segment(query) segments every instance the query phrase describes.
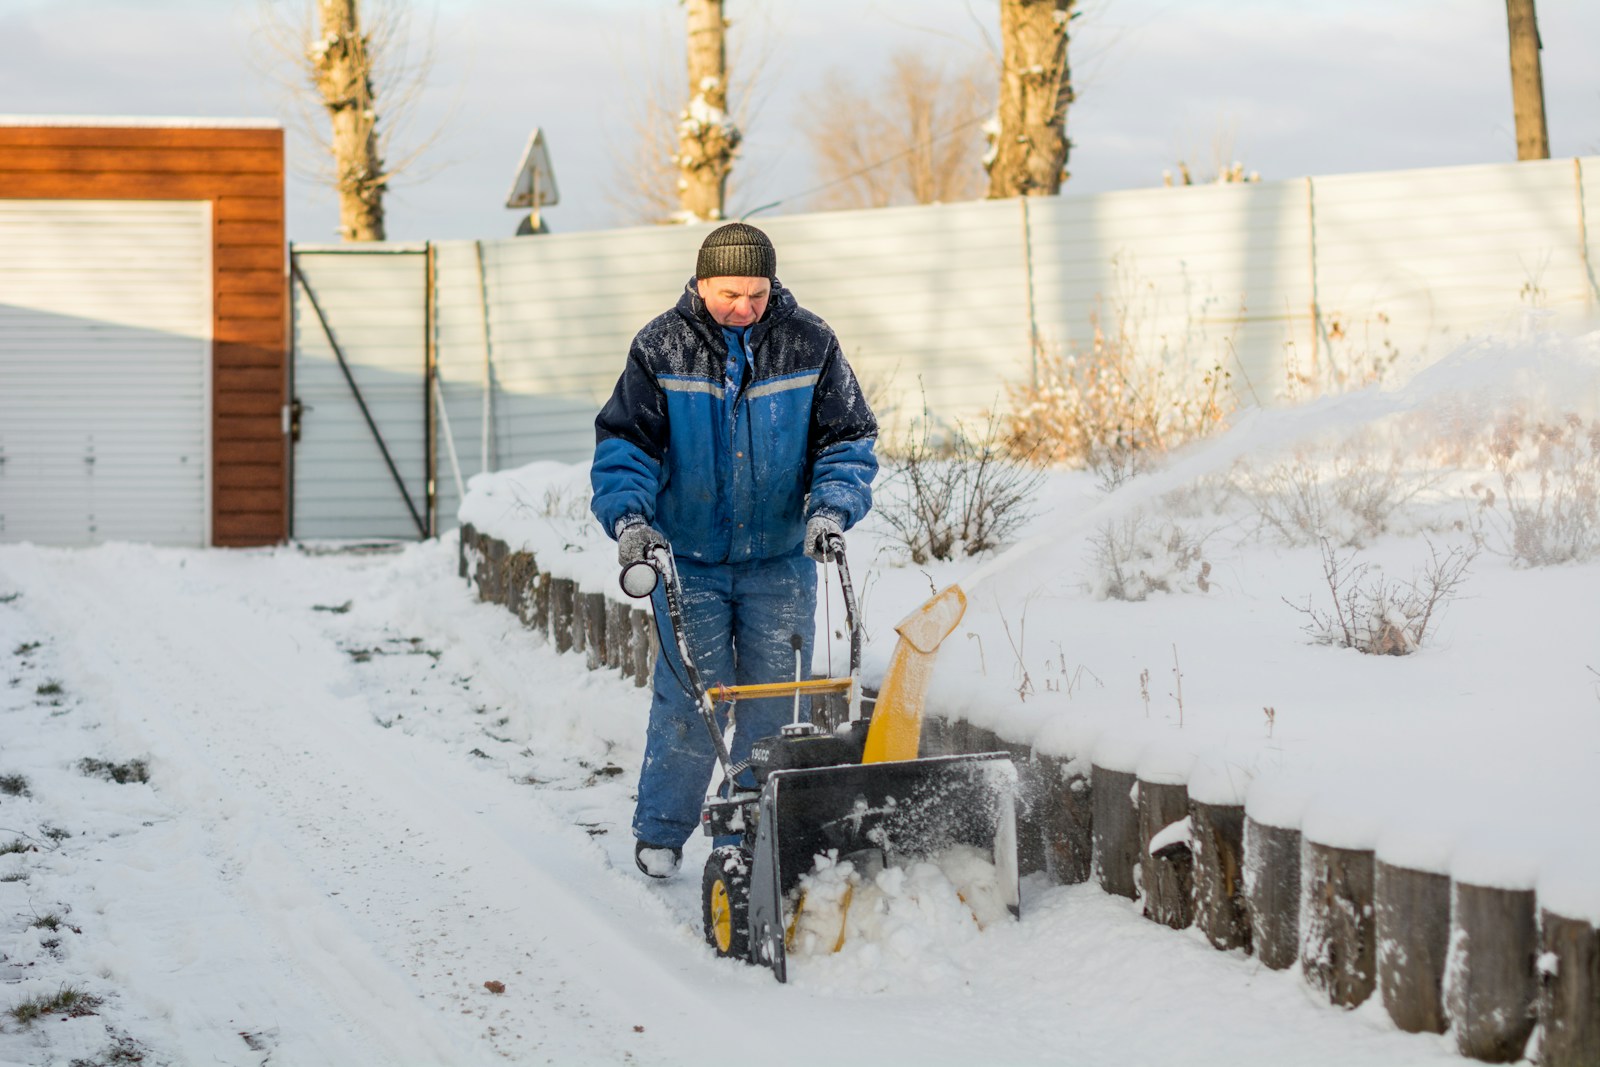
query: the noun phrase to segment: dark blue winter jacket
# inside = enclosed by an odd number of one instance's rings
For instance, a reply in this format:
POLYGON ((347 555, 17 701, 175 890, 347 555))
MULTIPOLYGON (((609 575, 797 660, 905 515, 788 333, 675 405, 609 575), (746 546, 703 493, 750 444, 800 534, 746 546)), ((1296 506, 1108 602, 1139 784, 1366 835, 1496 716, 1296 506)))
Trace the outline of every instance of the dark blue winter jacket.
POLYGON ((774 280, 766 313, 745 335, 754 361, 728 393, 728 337, 708 313, 692 278, 674 309, 649 322, 635 337, 614 392, 595 420, 597 444, 591 473, 593 514, 613 537, 621 519, 636 514, 662 531, 678 555, 708 562, 740 562, 785 556, 799 548, 808 516, 825 509, 847 529, 870 510, 877 424, 831 329, 819 317, 799 307, 791 293, 774 280))

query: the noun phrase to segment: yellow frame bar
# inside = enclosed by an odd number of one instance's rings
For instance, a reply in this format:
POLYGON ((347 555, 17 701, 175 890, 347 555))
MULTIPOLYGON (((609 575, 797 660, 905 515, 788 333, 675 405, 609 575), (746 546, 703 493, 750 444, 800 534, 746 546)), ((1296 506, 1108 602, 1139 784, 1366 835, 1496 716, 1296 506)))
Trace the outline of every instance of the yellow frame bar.
POLYGON ((800 694, 823 694, 847 692, 854 680, 847 677, 784 682, 737 685, 732 686, 716 685, 706 691, 711 700, 715 702, 762 698, 800 694))

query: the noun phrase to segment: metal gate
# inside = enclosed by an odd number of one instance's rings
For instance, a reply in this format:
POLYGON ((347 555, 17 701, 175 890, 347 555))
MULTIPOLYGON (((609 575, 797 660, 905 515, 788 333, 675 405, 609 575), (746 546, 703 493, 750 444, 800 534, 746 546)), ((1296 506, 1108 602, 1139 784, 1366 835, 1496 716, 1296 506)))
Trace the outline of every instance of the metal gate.
POLYGON ((432 465, 433 422, 428 400, 432 353, 431 295, 432 247, 426 244, 390 244, 375 248, 292 246, 290 252, 293 313, 292 407, 294 454, 291 530, 295 539, 426 538, 437 530, 432 465))

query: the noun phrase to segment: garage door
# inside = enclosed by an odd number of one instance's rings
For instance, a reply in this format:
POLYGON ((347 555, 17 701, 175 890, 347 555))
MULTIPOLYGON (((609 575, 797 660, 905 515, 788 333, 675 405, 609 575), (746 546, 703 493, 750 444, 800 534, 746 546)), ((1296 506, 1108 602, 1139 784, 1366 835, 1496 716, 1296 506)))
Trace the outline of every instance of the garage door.
POLYGON ((0 200, 0 540, 80 546, 121 539, 168 545, 203 546, 209 542, 209 439, 212 300, 210 203, 205 202, 0 200))

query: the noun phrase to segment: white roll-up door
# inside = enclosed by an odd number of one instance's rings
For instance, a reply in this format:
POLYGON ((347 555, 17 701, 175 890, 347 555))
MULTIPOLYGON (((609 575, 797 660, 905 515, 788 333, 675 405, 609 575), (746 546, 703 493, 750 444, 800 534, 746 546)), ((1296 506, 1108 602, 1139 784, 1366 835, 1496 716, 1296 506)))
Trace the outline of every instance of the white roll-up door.
POLYGON ((198 547, 209 543, 209 465, 212 302, 210 206, 208 202, 0 200, 0 540, 83 546, 116 539, 198 547))

